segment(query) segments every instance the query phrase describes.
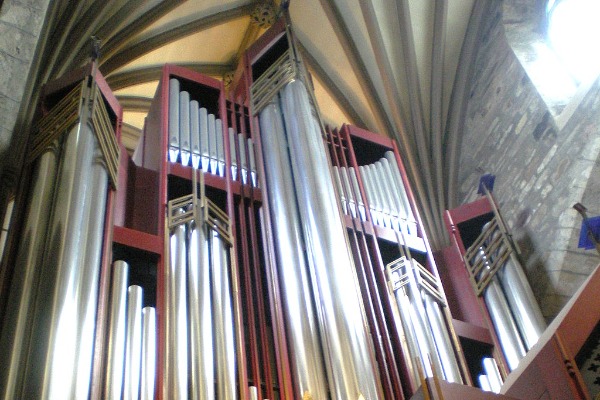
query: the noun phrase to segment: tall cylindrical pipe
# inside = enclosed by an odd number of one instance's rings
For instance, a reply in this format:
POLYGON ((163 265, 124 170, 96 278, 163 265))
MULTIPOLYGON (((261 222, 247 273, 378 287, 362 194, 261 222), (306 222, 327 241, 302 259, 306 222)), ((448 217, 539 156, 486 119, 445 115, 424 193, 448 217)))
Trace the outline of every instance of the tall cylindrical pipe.
POLYGON ((108 189, 108 174, 104 164, 102 152, 95 138, 94 164, 92 168, 92 187, 89 211, 84 258, 81 268, 82 270, 78 317, 81 329, 78 333, 78 342, 81 346, 77 354, 76 377, 76 399, 87 399, 89 395, 91 379, 98 298, 98 289, 102 259, 102 251, 107 193, 108 189))
POLYGON ((484 300, 493 323, 504 354, 510 370, 514 370, 518 365, 521 358, 523 358, 526 352, 511 314, 508 304, 496 277, 493 277, 484 292, 484 300))
POLYGON ((181 164, 186 166, 189 165, 191 154, 190 118, 190 94, 186 91, 181 91, 179 94, 179 140, 180 148, 181 164))
POLYGON ((142 327, 143 331, 142 335, 142 354, 141 373, 140 396, 140 400, 153 400, 155 391, 156 357, 156 319, 155 308, 151 307, 144 307, 142 311, 142 327))
POLYGON ((278 270, 283 289, 285 313, 290 334, 288 338, 293 356, 293 377, 298 389, 297 398, 301 398, 305 393, 309 393, 314 399, 327 398, 326 376, 324 371, 315 311, 313 305, 311 285, 304 254, 300 218, 295 207, 295 197, 291 167, 289 163, 281 110, 277 101, 266 106, 260 113, 260 121, 262 152, 270 156, 264 158, 264 166, 270 213, 274 231, 278 270))
POLYGON ((442 310, 441 309, 443 306, 436 302, 430 294, 422 290, 422 295, 429 323, 431 327, 436 348, 438 352, 442 367, 445 380, 451 382, 462 383, 462 379, 459 365, 454 352, 454 348, 450 339, 442 310))
POLYGON ((142 299, 143 295, 142 288, 136 285, 133 285, 128 288, 127 301, 127 323, 126 346, 125 369, 123 391, 123 400, 138 400, 140 390, 141 376, 142 337, 142 299))
POLYGON ((336 201, 331 174, 322 172, 331 170, 325 151, 318 122, 313 114, 307 90, 302 81, 294 80, 287 84, 280 92, 299 211, 303 226, 304 236, 310 263, 317 279, 319 295, 318 301, 325 324, 321 332, 327 344, 330 368, 332 372, 330 388, 332 397, 338 399, 351 399, 362 397, 369 399, 381 398, 381 389, 373 356, 372 343, 365 325, 364 308, 361 301, 353 264, 341 219, 341 213, 336 201))
POLYGON ((128 264, 124 261, 118 260, 113 263, 112 275, 108 339, 104 398, 111 400, 117 400, 121 399, 123 382, 126 336, 126 318, 127 288, 129 268, 128 264))
POLYGON ((527 350, 531 349, 536 343, 546 328, 546 323, 530 285, 520 263, 513 252, 498 273, 499 279, 501 283, 508 302, 512 311, 517 325, 525 343, 527 350))
POLYGON ((485 374, 488 378, 489 385, 492 392, 496 393, 500 393, 502 385, 502 379, 500 374, 496 363, 494 359, 489 357, 484 357, 482 363, 483 361, 483 366, 485 374))
POLYGON ((167 376, 165 388, 166 392, 166 398, 175 399, 183 399, 188 398, 188 355, 186 273, 187 250, 186 243, 186 228, 184 224, 173 227, 170 238, 170 260, 165 279, 167 286, 167 306, 165 310, 167 322, 167 340, 166 369, 165 373, 167 376))
POLYGON ((434 373, 441 374, 443 373, 439 356, 435 344, 431 328, 427 320, 425 309, 415 275, 417 272, 411 266, 408 270, 409 280, 407 287, 407 294, 410 301, 410 306, 409 310, 412 324, 416 334, 417 341, 421 354, 427 376, 434 376, 434 373))
POLYGON ((168 118, 169 140, 169 162, 176 162, 178 158, 180 149, 179 134, 179 98, 180 84, 177 79, 172 78, 169 82, 169 114, 168 118))
POLYGON ((0 357, 3 361, 3 366, 0 370, 0 398, 4 400, 11 400, 19 397, 18 393, 23 375, 31 332, 32 312, 35 301, 36 289, 39 283, 39 274, 42 266, 43 250, 46 240, 50 213, 47 211, 53 208, 53 197, 55 189, 55 182, 57 171, 58 145, 55 141, 36 161, 31 180, 31 191, 29 197, 23 231, 15 261, 14 272, 0 338, 0 357))
POLYGON ((189 348, 190 384, 190 400, 209 400, 215 398, 214 387, 214 370, 212 316, 209 243, 206 236, 206 229, 202 221, 198 221, 189 224, 189 237, 188 284, 189 338, 190 344, 189 348))
POLYGON ((215 231, 211 231, 211 258, 213 271, 213 313, 215 341, 215 350, 217 369, 217 398, 221 400, 236 400, 235 351, 235 335, 233 323, 233 315, 230 283, 229 278, 227 248, 220 237, 215 231))
MULTIPOLYGON (((394 291, 394 292, 398 306, 398 310, 400 315, 400 320, 402 327, 409 352, 411 365, 417 357, 426 375, 431 376, 431 369, 428 361, 429 357, 427 352, 422 353, 417 340, 417 336, 411 320, 410 308, 411 308, 409 299, 406 293, 406 288, 400 288, 394 291)), ((413 371, 415 382, 420 382, 421 379, 416 368, 414 368, 413 371)))
POLYGON ((49 399, 73 398, 76 354, 79 348, 77 333, 80 329, 77 312, 77 305, 82 271, 81 267, 85 236, 82 232, 87 232, 85 216, 89 209, 92 163, 94 147, 94 135, 90 125, 80 122, 64 137, 64 145, 57 185, 57 190, 40 282, 33 325, 36 339, 30 347, 22 398, 49 399))

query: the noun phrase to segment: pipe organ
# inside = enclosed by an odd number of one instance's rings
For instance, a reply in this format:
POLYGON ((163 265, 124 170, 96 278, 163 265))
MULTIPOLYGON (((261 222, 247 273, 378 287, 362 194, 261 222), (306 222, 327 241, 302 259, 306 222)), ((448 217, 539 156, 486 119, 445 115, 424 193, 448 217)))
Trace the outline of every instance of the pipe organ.
POLYGON ((293 34, 283 18, 246 51, 233 87, 227 94, 222 82, 174 65, 165 66, 137 149, 131 158, 118 144, 121 110, 94 65, 47 86, 38 130, 32 141, 32 159, 27 168, 30 183, 19 192, 18 223, 4 267, 11 279, 2 311, 1 352, 7 366, 0 373, 2 398, 77 399, 402 399, 409 398, 431 379, 498 390, 502 377, 533 345, 544 328, 514 254, 506 255, 505 233, 490 225, 468 255, 472 280, 488 282, 482 292, 501 352, 474 356, 464 352, 453 311, 420 219, 395 142, 351 125, 334 130, 321 124, 310 80, 295 48, 293 34), (520 293, 501 294, 500 289, 519 284, 520 293), (474 361, 486 374, 472 373, 474 361), (507 310, 513 310, 510 328, 507 310))

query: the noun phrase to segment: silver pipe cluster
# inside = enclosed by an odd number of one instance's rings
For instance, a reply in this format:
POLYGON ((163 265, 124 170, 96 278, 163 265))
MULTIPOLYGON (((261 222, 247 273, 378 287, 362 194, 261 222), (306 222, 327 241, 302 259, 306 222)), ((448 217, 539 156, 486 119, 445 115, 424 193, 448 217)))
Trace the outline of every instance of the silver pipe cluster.
MULTIPOLYGON (((395 296, 400 317, 401 326, 410 358, 410 363, 416 361, 425 375, 430 377, 437 375, 450 382, 462 383, 460 369, 448 331, 443 309, 446 305, 440 292, 438 280, 414 259, 408 259, 404 256, 385 267, 395 296)), ((416 382, 420 381, 418 368, 413 367, 413 378, 416 382)))
POLYGON ((257 186, 255 159, 252 139, 246 139, 243 134, 238 134, 238 141, 236 141, 236 134, 231 127, 225 133, 223 121, 213 114, 208 114, 207 109, 196 100, 191 99, 189 92, 180 90, 180 83, 178 79, 172 78, 169 82, 169 162, 178 162, 185 166, 192 166, 196 169, 200 168, 205 172, 224 177, 226 160, 224 139, 228 138, 231 160, 231 171, 233 180, 237 180, 239 169, 242 183, 257 186))
POLYGON ((64 134, 43 151, 34 163, 33 178, 23 228, 23 236, 17 252, 6 317, 2 324, 0 346, 5 367, 0 373, 0 396, 5 399, 22 398, 50 399, 87 398, 90 390, 99 281, 108 180, 108 175, 95 132, 90 121, 87 106, 79 110, 68 110, 79 114, 79 123, 65 128, 64 134))
POLYGON ((169 147, 169 162, 178 162, 186 166, 190 165, 196 168, 202 168, 204 172, 208 172, 223 177, 225 176, 225 156, 223 122, 213 114, 208 114, 206 108, 201 106, 198 101, 190 98, 189 92, 180 90, 180 81, 172 77, 169 82, 169 112, 168 125, 169 147))
POLYGON ((154 307, 143 307, 143 290, 140 286, 134 285, 128 286, 129 266, 125 261, 117 260, 113 264, 110 304, 107 361, 105 375, 104 399, 149 400, 154 399, 156 364, 156 321, 154 307))
POLYGON ((300 390, 295 397, 327 398, 323 370, 325 368, 331 399, 380 399, 381 390, 374 358, 371 339, 368 334, 355 271, 330 173, 325 172, 331 170, 322 139, 321 127, 312 107, 306 87, 301 80, 293 80, 281 86, 271 101, 260 111, 261 143, 265 157, 264 163, 269 207, 274 231, 277 261, 288 322, 293 357, 292 368, 300 390))
POLYGON ((254 143, 253 138, 246 138, 242 133, 236 134, 234 129, 230 127, 229 130, 229 135, 231 155, 231 160, 232 180, 236 181, 238 179, 244 184, 249 184, 254 187, 258 187, 258 178, 255 158, 254 143))
MULTIPOLYGON (((170 229, 170 261, 165 275, 166 289, 166 300, 165 315, 166 323, 165 374, 164 397, 171 399, 236 399, 236 356, 231 285, 229 275, 230 266, 229 246, 215 230, 208 229, 201 216, 197 216, 197 220, 179 224, 170 229)), ((179 210, 180 215, 185 211, 179 210)))
MULTIPOLYGON (((359 173, 363 183, 371 216, 374 224, 390 228, 405 235, 417 235, 417 224, 411 207, 408 198, 396 160, 393 152, 389 151, 378 161, 369 165, 359 166, 359 173)), ((342 195, 342 208, 354 217, 358 216, 365 221, 364 205, 358 189, 357 174, 353 167, 347 168, 341 167, 338 172, 334 170, 334 176, 337 182, 339 174, 339 191, 342 195), (344 206, 344 199, 347 204, 344 206)))
POLYGON ((535 344, 545 329, 546 324, 524 272, 505 235, 500 231, 498 223, 495 219, 483 226, 482 234, 476 241, 472 248, 467 251, 466 256, 475 280, 482 287, 481 291, 503 352, 510 370, 515 369, 521 359, 535 344))

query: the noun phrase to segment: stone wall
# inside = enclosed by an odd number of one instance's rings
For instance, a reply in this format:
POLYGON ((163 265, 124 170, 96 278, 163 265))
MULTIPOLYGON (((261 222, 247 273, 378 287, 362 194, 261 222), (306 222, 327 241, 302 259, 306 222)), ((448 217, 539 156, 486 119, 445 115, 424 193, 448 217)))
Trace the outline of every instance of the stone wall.
POLYGON ((489 15, 479 48, 468 106, 461 152, 459 179, 461 202, 466 203, 475 199, 479 177, 486 172, 496 175, 494 195, 509 226, 521 249, 525 267, 544 314, 548 319, 552 319, 600 261, 600 257, 592 250, 585 251, 577 248, 581 219, 572 206, 577 202, 581 202, 588 207, 590 215, 600 215, 600 169, 598 157, 600 148, 600 85, 597 80, 564 127, 560 129, 508 43, 505 35, 501 1, 497 3, 497 8, 489 15))
POLYGON ((0 154, 4 153, 10 143, 17 116, 37 44, 39 35, 42 28, 49 0, 4 0, 0 10, 0 65, 2 69, 0 76, 0 154))

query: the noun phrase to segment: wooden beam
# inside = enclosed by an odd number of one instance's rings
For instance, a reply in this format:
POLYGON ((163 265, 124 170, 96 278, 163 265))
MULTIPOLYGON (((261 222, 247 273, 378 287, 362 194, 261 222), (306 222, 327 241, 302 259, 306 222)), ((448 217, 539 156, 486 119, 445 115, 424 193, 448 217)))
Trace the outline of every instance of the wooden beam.
POLYGON ((104 60, 100 67, 103 74, 108 75, 129 62, 139 57, 163 46, 192 34, 227 22, 243 16, 249 15, 255 4, 244 4, 246 5, 237 6, 214 13, 195 20, 166 28, 160 28, 149 33, 133 41, 118 52, 104 60))
POLYGON ((354 106, 350 102, 333 78, 319 63, 316 59, 304 45, 300 39, 296 36, 296 42, 301 54, 302 58, 310 69, 314 72, 318 79, 322 82, 326 89, 347 116, 351 119, 350 123, 366 129, 364 121, 354 106))
MULTIPOLYGON (((119 90, 131 86, 160 80, 163 66, 161 65, 134 69, 122 72, 114 73, 107 77, 107 82, 113 91, 119 90)), ((230 64, 210 63, 177 63, 177 65, 208 75, 215 77, 221 77, 227 72, 232 71, 234 67, 230 64)))

